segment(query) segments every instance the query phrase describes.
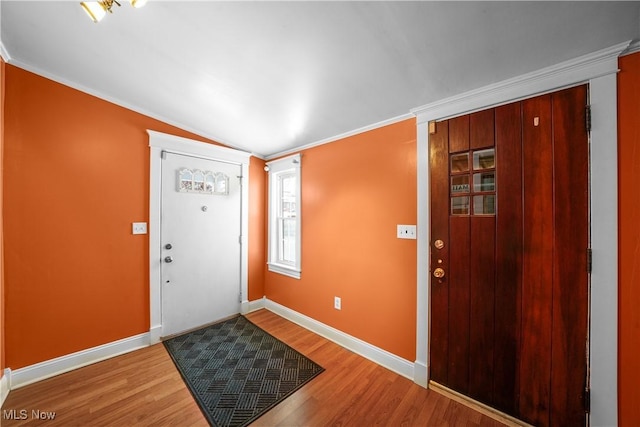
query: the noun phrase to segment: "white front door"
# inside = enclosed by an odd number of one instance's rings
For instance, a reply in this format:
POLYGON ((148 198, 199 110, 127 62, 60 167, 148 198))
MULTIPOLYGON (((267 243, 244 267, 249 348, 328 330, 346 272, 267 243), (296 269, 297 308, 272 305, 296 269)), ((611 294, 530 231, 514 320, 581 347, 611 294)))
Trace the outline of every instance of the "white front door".
POLYGON ((240 268, 241 200, 241 165, 164 152, 162 163, 161 217, 161 264, 162 336, 168 336, 204 325, 240 312, 240 268))

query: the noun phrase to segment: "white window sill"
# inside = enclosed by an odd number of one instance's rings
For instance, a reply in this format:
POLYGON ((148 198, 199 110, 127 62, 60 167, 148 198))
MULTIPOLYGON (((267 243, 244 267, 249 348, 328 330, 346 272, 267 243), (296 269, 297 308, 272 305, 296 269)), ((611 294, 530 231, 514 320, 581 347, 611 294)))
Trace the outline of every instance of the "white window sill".
POLYGON ((301 271, 294 269, 290 267, 279 264, 268 263, 268 267, 269 271, 277 273, 291 277, 296 279, 300 279, 301 275, 301 271))

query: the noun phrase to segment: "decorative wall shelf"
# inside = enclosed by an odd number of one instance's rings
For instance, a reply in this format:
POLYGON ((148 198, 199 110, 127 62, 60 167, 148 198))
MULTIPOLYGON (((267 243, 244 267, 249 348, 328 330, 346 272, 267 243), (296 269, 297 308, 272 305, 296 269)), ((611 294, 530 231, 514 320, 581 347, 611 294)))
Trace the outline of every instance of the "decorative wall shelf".
POLYGON ((177 171, 177 192, 184 192, 217 195, 229 195, 229 177, 221 172, 203 171, 196 169, 193 170, 184 168, 177 171))

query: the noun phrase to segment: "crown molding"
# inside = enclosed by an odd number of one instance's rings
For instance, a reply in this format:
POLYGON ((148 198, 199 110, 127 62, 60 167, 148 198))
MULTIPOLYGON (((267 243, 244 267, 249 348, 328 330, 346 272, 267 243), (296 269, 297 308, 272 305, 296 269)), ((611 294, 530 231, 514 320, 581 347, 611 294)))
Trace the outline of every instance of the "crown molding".
POLYGON ((552 91, 564 87, 577 84, 618 71, 618 56, 630 46, 631 40, 551 66, 494 84, 486 86, 412 109, 411 112, 417 116, 418 123, 433 120, 440 120, 519 100, 532 94, 552 91), (552 81, 554 86, 549 88, 552 81))
MULTIPOLYGON (((107 95, 99 91, 92 89, 49 72, 14 59, 10 61, 12 65, 45 78, 74 89, 127 109, 186 131, 207 139, 212 140, 225 146, 239 151, 248 152, 246 149, 236 144, 206 133, 161 115, 155 114, 147 110, 123 101, 121 99, 107 95)), ((250 154, 264 160, 264 156, 258 153, 250 152, 250 154)))
POLYGON ((626 50, 623 51, 620 56, 623 56, 631 54, 638 52, 640 52, 640 39, 636 39, 630 43, 626 50))
POLYGON ((409 113, 394 117, 350 131, 297 147, 265 156, 265 160, 272 160, 286 155, 295 153, 318 146, 330 143, 352 136, 372 130, 409 119, 414 118, 414 114, 409 113))
POLYGON ((11 57, 8 51, 0 39, 0 58, 1 56, 5 63, 9 63, 11 61, 11 57))

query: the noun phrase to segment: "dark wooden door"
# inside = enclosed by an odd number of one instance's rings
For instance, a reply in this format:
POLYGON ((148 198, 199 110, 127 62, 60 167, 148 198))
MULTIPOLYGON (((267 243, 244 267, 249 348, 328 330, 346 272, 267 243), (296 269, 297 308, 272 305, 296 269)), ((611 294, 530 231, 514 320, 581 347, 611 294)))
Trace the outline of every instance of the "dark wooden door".
POLYGON ((581 86, 437 123, 435 133, 430 135, 431 203, 431 307, 430 376, 431 380, 535 425, 572 426, 586 424, 585 397, 587 362, 588 288, 587 253, 589 238, 588 137, 585 124, 587 89, 581 86))

